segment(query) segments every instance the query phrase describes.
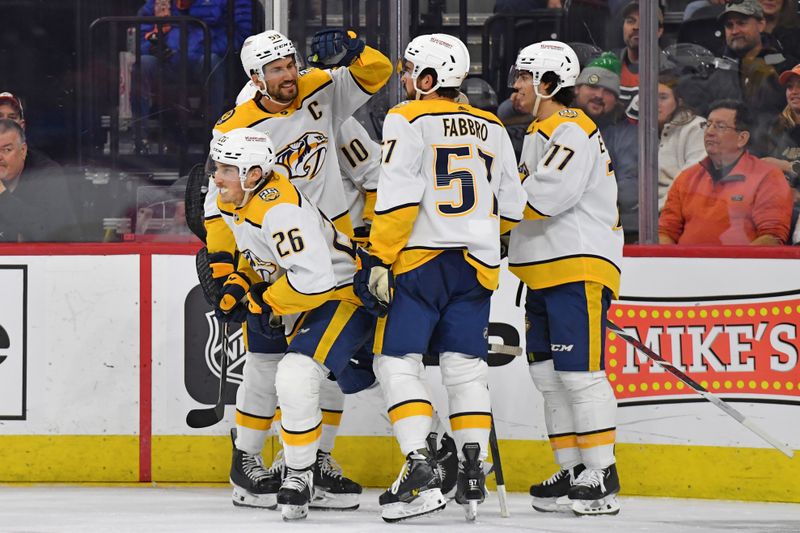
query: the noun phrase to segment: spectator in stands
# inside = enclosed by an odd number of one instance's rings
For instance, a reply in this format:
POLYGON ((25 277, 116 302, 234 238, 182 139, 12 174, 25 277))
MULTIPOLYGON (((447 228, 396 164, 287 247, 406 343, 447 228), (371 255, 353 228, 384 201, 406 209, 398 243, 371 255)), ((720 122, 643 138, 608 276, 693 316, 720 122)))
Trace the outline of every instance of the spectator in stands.
MULTIPOLYGON (((638 94, 639 86, 639 1, 632 1, 626 5, 622 12, 623 22, 622 32, 625 45, 619 52, 619 58, 621 62, 620 83, 620 90, 619 99, 626 108, 630 103, 634 95, 638 94)), ((663 13, 658 7, 658 37, 663 34, 663 13)))
MULTIPOLYGON (((757 0, 742 0, 726 4, 725 9, 719 18, 724 27, 726 46, 723 55, 728 61, 709 77, 709 94, 720 95, 714 88, 718 87, 739 89, 742 99, 758 121, 755 132, 761 131, 765 122, 769 122, 782 110, 786 103, 783 89, 778 82, 778 73, 792 68, 798 61, 788 56, 780 49, 776 41, 763 33, 766 25, 762 8, 757 0)), ((757 133, 756 148, 762 135, 757 133)))
POLYGON ((573 105, 583 110, 595 123, 599 129, 612 161, 618 185, 618 201, 621 220, 625 235, 626 242, 630 243, 638 241, 638 150, 637 127, 627 120, 625 109, 619 100, 620 90, 620 62, 614 53, 605 53, 588 64, 581 72, 576 80, 575 99, 573 105))
POLYGON ((786 51, 789 55, 796 57, 800 56, 800 21, 798 21, 798 6, 796 0, 759 0, 764 13, 765 23, 765 33, 770 34, 779 42, 782 49, 786 51))
POLYGON ((75 240, 77 223, 73 209, 69 201, 70 196, 66 180, 60 168, 47 165, 35 165, 27 161, 28 151, 24 130, 19 123, 3 117, 0 121, 0 241, 20 242, 25 241, 36 241, 53 242, 75 240))
POLYGON ((680 173, 671 187, 659 220, 659 242, 663 244, 744 244, 775 245, 787 242, 792 208, 792 195, 786 180, 780 170, 750 154, 747 149, 752 124, 749 109, 742 101, 722 100, 712 104, 708 119, 704 124, 704 143, 708 156, 701 162, 680 173))
POLYGON ((546 8, 553 9, 562 9, 562 0, 496 0, 494 10, 495 13, 521 13, 530 11, 536 9, 542 9, 546 8))
MULTIPOLYGON (((198 18, 207 25, 210 35, 210 65, 212 72, 207 79, 201 79, 204 60, 204 45, 202 28, 196 24, 187 24, 187 52, 190 83, 199 84, 208 94, 211 117, 219 116, 223 112, 224 72, 221 63, 226 54, 235 55, 252 29, 252 0, 234 0, 234 13, 228 13, 229 0, 147 0, 138 12, 139 16, 188 16, 198 18), (235 31, 232 44, 228 42, 228 21, 233 16, 235 31)), ((142 87, 141 115, 146 116, 151 113, 159 68, 163 69, 164 78, 173 84, 177 82, 179 71, 176 67, 180 60, 180 28, 176 25, 165 24, 161 25, 142 25, 141 59, 142 87)))
POLYGON ((787 178, 794 194, 794 208, 792 220, 792 244, 800 243, 800 230, 797 226, 797 221, 800 214, 800 173, 800 65, 796 65, 792 70, 781 73, 779 80, 781 84, 786 87, 787 106, 772 125, 767 136, 767 156, 761 160, 775 165, 783 171, 787 178))
POLYGON ((678 78, 671 74, 662 74, 659 79, 658 90, 658 121, 660 141, 658 156, 659 171, 658 180, 658 204, 659 210, 663 207, 668 191, 677 175, 685 169, 701 161, 706 155, 703 145, 703 132, 701 126, 705 119, 695 115, 693 111, 686 106, 679 92, 678 78))
MULTIPOLYGON (((2 92, 0 95, 0 119, 8 119, 18 123, 24 131, 26 127, 23 108, 20 98, 9 92, 2 92)), ((32 147, 28 143, 26 161, 28 166, 37 168, 41 168, 47 166, 55 169, 59 172, 62 172, 60 165, 54 161, 45 153, 32 147)))

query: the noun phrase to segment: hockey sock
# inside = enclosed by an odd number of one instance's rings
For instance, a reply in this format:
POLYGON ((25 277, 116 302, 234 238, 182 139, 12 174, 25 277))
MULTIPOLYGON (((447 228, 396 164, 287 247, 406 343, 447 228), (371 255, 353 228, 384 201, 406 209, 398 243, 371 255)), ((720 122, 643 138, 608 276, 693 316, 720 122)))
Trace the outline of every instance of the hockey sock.
POLYGON ((582 461, 588 469, 599 469, 607 467, 615 462, 614 454, 616 401, 611 387, 604 371, 596 372, 557 372, 569 392, 575 424, 576 438, 582 461))
POLYGON ((322 416, 319 404, 321 380, 326 379, 326 371, 310 357, 289 351, 278 364, 276 387, 281 403, 281 434, 284 445, 284 455, 287 467, 295 469, 304 469, 310 467, 315 461, 321 432, 322 416))
POLYGON ((329 453, 333 450, 334 444, 340 425, 344 404, 344 395, 336 382, 327 379, 323 379, 320 388, 320 403, 322 414, 322 431, 319 445, 319 449, 324 452, 329 453))
POLYGON ((483 461, 488 455, 488 442, 491 425, 491 409, 488 385, 488 365, 484 360, 455 352, 443 352, 440 356, 440 366, 443 383, 447 391, 450 411, 450 422, 459 457, 463 461, 462 448, 465 443, 474 442, 480 445, 479 459, 483 461))
POLYGON ((531 364, 529 370, 536 388, 541 392, 544 400, 544 408, 545 422, 551 446, 554 452, 556 462, 563 468, 569 468, 581 462, 581 456, 578 446, 573 412, 570 395, 555 369, 552 359, 531 364))
POLYGON ((432 420, 432 406, 429 393, 424 381, 424 368, 421 354, 410 354, 400 357, 379 355, 375 357, 374 370, 384 392, 389 418, 402 453, 406 455, 416 450, 426 448, 426 438, 430 432, 432 420))
POLYGON ((275 377, 277 370, 277 366, 282 354, 266 354, 247 352, 243 373, 243 382, 237 391, 236 406, 236 425, 237 429, 236 448, 251 454, 260 454, 274 419, 277 401, 277 396, 275 386, 275 377))

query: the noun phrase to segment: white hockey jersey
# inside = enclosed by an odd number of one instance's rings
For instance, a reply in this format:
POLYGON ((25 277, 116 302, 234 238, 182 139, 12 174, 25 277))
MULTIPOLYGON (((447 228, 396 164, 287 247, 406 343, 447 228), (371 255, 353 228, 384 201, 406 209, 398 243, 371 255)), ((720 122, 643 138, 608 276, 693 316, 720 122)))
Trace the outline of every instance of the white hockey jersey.
MULTIPOLYGON (((335 132, 335 143, 337 150, 338 163, 342 174, 345 200, 354 227, 361 227, 371 220, 373 212, 381 161, 380 145, 373 140, 358 120, 353 117, 347 117, 335 132)), ((251 80, 242 89, 236 99, 237 107, 254 98, 259 92, 258 87, 251 80)))
POLYGON ((477 269, 479 282, 490 290, 497 289, 500 263, 499 236, 521 220, 525 204, 525 193, 520 184, 513 147, 505 129, 495 115, 464 104, 438 99, 405 102, 390 110, 383 126, 383 160, 370 239, 371 252, 393 268, 395 275, 413 270, 447 249, 464 250, 465 259, 477 269))
MULTIPOLYGON (((298 95, 291 106, 278 113, 270 113, 261 106, 259 97, 251 99, 224 114, 217 123, 212 133, 215 137, 237 128, 248 127, 267 133, 276 147, 276 166, 344 233, 351 236, 353 231, 343 187, 337 157, 330 157, 329 151, 336 149, 331 143, 342 122, 348 118, 386 83, 392 72, 391 62, 377 50, 367 47, 350 67, 329 70, 311 69, 302 73, 298 80, 298 95)), ((216 209, 216 187, 211 183, 205 207, 209 251, 230 250, 231 238, 212 221, 220 216, 216 209)))
POLYGON ((620 279, 620 266, 624 239, 617 208, 617 186, 612 164, 599 131, 593 121, 580 110, 567 108, 531 125, 524 140, 519 169, 528 198, 524 221, 512 231, 509 246, 509 269, 531 288, 538 289, 579 281, 593 281, 603 284, 618 295, 620 279))
POLYGON ((313 309, 330 299, 342 299, 359 303, 352 290, 352 279, 355 272, 355 248, 348 237, 335 229, 332 222, 322 215, 316 206, 301 194, 286 177, 276 172, 271 180, 258 188, 247 203, 238 209, 234 204, 225 204, 217 195, 217 207, 226 225, 233 233, 238 250, 260 279, 272 283, 263 297, 277 315, 289 315, 313 309))

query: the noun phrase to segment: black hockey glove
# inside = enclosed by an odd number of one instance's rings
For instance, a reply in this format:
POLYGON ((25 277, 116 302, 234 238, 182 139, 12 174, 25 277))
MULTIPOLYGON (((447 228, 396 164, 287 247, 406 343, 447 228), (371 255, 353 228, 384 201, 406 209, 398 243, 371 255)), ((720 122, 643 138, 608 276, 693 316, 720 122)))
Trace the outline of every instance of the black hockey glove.
POLYGON ((357 252, 357 268, 354 278, 354 291, 361 300, 364 307, 367 311, 376 316, 381 317, 386 315, 393 296, 394 286, 394 278, 391 268, 376 257, 369 254, 366 250, 359 248, 357 252))
POLYGON ((218 304, 215 308, 215 316, 220 320, 224 322, 229 322, 240 323, 245 321, 247 317, 247 307, 245 301, 245 297, 250 287, 250 283, 244 274, 235 271, 228 276, 223 284, 222 293, 218 304))
POLYGON ((341 28, 319 30, 314 36, 311 45, 311 54, 308 58, 309 64, 318 68, 347 67, 363 52, 366 43, 352 30, 345 30, 341 28))
POLYGON ((247 295, 248 304, 247 323, 248 332, 252 332, 258 334, 271 340, 279 340, 285 338, 285 331, 284 326, 280 317, 274 315, 272 310, 268 303, 264 301, 263 294, 271 283, 265 282, 260 282, 253 285, 247 295))

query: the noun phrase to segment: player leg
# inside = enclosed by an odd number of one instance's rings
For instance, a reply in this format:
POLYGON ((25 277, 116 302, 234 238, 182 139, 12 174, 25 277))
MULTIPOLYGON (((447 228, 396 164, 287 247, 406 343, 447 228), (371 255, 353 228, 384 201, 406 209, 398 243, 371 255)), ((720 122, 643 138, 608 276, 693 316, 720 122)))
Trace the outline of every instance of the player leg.
MULTIPOLYGON (((571 504, 566 499, 569 490, 577 477, 584 469, 577 444, 573 411, 567 389, 554 369, 551 340, 551 321, 560 317, 550 317, 548 305, 552 293, 551 289, 534 289, 528 288, 526 302, 526 343, 528 354, 529 370, 535 386, 543 396, 545 424, 551 446, 560 469, 547 479, 530 487, 533 509, 542 512, 571 511, 571 504)), ((555 327, 558 322, 552 322, 555 327)))
POLYGON ((431 341, 432 348, 440 354, 440 365, 442 380, 448 395, 450 420, 459 460, 456 496, 456 502, 464 506, 468 520, 475 520, 477 513, 477 505, 485 499, 485 477, 483 464, 488 455, 488 443, 491 424, 491 401, 488 387, 487 338, 491 292, 478 283, 475 269, 464 260, 461 254, 443 254, 441 268, 452 279, 448 302, 442 311, 431 341))
POLYGON ((327 371, 309 356, 293 351, 291 347, 279 364, 276 379, 276 389, 281 402, 281 433, 284 446, 284 458, 286 466, 286 475, 277 494, 277 503, 281 505, 281 510, 284 521, 306 518, 313 491, 313 469, 321 433, 322 415, 319 403, 319 394, 321 382, 327 377, 327 371))
POLYGON ((579 514, 615 514, 620 511, 616 495, 620 489, 614 455, 616 400, 604 370, 604 349, 606 313, 611 301, 611 291, 598 283, 586 281, 567 284, 555 288, 558 294, 550 302, 562 318, 558 328, 551 328, 551 341, 558 352, 553 353, 556 372, 567 391, 571 406, 575 425, 576 440, 585 469, 577 478, 569 493, 573 511, 579 514))
POLYGON ((261 453, 266 439, 274 420, 277 402, 275 379, 278 364, 286 348, 286 343, 272 341, 261 336, 244 333, 247 350, 243 374, 243 382, 237 391, 236 410, 236 429, 233 433, 234 437, 230 479, 233 489, 232 501, 235 506, 253 507, 274 509, 277 505, 276 496, 282 480, 282 474, 280 470, 264 467, 261 453))
POLYGON ((374 347, 375 358, 374 369, 383 391, 394 433, 406 460, 396 481, 380 497, 383 519, 389 523, 425 515, 445 508, 446 501, 441 491, 441 483, 433 451, 429 449, 426 440, 430 432, 433 412, 430 395, 426 385, 422 355, 428 348, 430 336, 438 320, 438 305, 430 305, 442 288, 425 276, 429 263, 410 272, 398 275, 395 279, 395 289, 392 304, 387 315, 379 319, 376 327, 374 347))
POLYGON ((310 504, 311 508, 327 510, 346 510, 358 508, 360 495, 363 488, 357 483, 344 475, 342 470, 331 454, 340 424, 344 406, 344 394, 335 380, 327 379, 322 382, 320 393, 320 399, 322 411, 322 433, 314 469, 314 496, 310 504))
MULTIPOLYGON (((319 402, 324 408, 321 412, 321 426, 328 426, 328 441, 314 450, 313 467, 313 486, 311 508, 348 510, 358 508, 361 486, 343 476, 340 469, 330 454, 341 417, 343 405, 343 393, 353 393, 368 388, 376 381, 371 368, 371 356, 361 368, 351 370, 351 360, 371 335, 373 320, 367 312, 351 302, 332 300, 308 313, 302 321, 302 329, 299 324, 293 329, 304 332, 291 336, 289 350, 305 354, 325 371, 325 378, 318 385, 319 402)), ((283 421, 288 415, 284 399, 281 395, 283 421)))

